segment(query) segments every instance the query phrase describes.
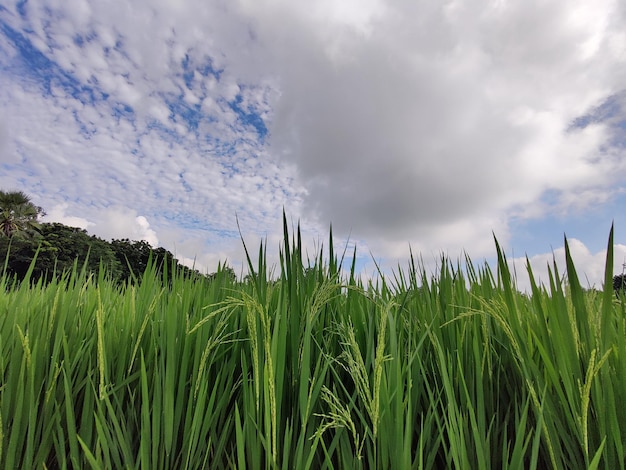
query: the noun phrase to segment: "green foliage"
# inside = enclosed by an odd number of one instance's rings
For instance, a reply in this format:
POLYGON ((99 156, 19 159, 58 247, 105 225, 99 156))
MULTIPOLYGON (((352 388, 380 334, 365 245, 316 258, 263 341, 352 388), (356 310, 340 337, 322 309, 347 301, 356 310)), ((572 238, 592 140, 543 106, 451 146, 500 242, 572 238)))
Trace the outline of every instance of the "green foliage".
POLYGON ((566 258, 567 285, 554 264, 548 286, 536 285, 529 265, 532 293, 523 296, 514 287, 505 256, 497 244, 498 271, 495 276, 487 266, 454 265, 444 258, 434 278, 412 259, 407 272, 397 271, 392 282, 383 276, 374 284, 362 285, 353 269, 343 278, 330 235, 328 255, 304 264, 300 233, 290 234, 285 225, 284 244, 280 254, 280 277, 270 282, 264 244, 255 260, 246 247, 251 274, 246 282, 237 282, 229 268, 222 266, 212 278, 193 279, 181 272, 160 272, 154 258, 149 261, 139 283, 116 284, 103 270, 93 278, 84 267, 48 284, 27 282, 12 286, 6 276, 1 280, 7 292, 0 299, 0 468, 250 468, 254 469, 295 468, 391 468, 522 469, 553 468, 625 469, 626 461, 626 317, 623 303, 612 292, 612 231, 609 243, 604 290, 584 292, 568 250, 566 258))
POLYGON ((161 247, 157 253, 153 249, 150 244, 145 241, 131 241, 128 239, 121 240, 112 240, 111 245, 116 257, 122 266, 120 280, 124 282, 129 280, 136 281, 141 278, 151 259, 153 259, 155 266, 160 273, 165 265, 171 264, 173 257, 161 247), (161 251, 166 252, 161 255, 161 251))
POLYGON ((89 273, 97 274, 101 266, 106 268, 108 275, 116 278, 120 276, 121 266, 113 251, 107 242, 97 237, 89 235, 82 229, 70 227, 56 223, 42 223, 39 228, 40 236, 36 238, 0 238, 0 256, 7 261, 6 269, 9 276, 14 276, 19 280, 24 279, 33 262, 31 278, 35 280, 42 279, 49 282, 54 276, 72 270, 75 264, 85 269, 89 273))
POLYGON ((37 222, 38 217, 45 214, 43 209, 33 204, 28 196, 24 193, 20 191, 4 191, 0 190, 0 236, 4 236, 10 238, 14 236, 30 236, 40 228, 37 222))
POLYGON ((136 282, 140 280, 147 268, 151 263, 158 273, 165 276, 167 284, 171 284, 174 275, 178 273, 191 278, 198 279, 203 276, 197 271, 180 264, 171 252, 161 247, 153 248, 147 241, 132 241, 128 239, 112 240, 110 246, 121 266, 121 273, 116 278, 123 282, 131 281, 136 282))
POLYGON ((612 280, 613 289, 614 289, 616 295, 621 296, 619 295, 624 295, 624 292, 626 292, 626 274, 621 274, 614 276, 612 280))
POLYGON ((168 285, 172 283, 172 275, 181 273, 188 277, 197 279, 203 276, 198 272, 179 264, 172 254, 163 248, 152 248, 146 241, 115 240, 109 242, 88 234, 85 230, 56 223, 38 223, 37 218, 45 214, 42 208, 34 205, 26 194, 20 191, 7 192, 0 190, 0 256, 4 263, 3 273, 19 281, 23 280, 30 270, 30 279, 48 282, 54 277, 58 277, 73 270, 77 266, 82 267, 86 272, 97 276, 102 267, 106 268, 107 275, 119 283, 134 282, 140 280, 151 260, 158 273, 163 276, 163 281, 168 285))
POLYGON ((190 278, 198 279, 203 276, 196 271, 179 264, 170 252, 161 247, 154 249, 145 241, 116 240, 109 242, 89 234, 83 229, 70 227, 57 223, 44 223, 39 225, 39 237, 0 237, 0 258, 6 261, 6 274, 19 280, 24 279, 33 261, 31 279, 35 280, 42 279, 48 283, 54 276, 60 277, 64 272, 70 272, 76 265, 85 269, 87 273, 97 276, 102 266, 108 275, 118 283, 135 282, 140 280, 151 261, 156 272, 165 277, 164 282, 171 284, 174 273, 181 273, 190 278))

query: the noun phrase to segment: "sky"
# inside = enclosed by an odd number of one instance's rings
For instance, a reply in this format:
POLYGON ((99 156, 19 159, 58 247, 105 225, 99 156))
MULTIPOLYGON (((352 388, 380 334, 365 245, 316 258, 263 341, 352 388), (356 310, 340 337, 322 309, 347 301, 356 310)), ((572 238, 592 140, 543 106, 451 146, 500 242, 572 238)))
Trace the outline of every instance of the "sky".
POLYGON ((626 259, 626 3, 621 0, 393 0, 4 0, 0 5, 0 189, 23 191, 47 211, 46 220, 80 227, 104 239, 131 238, 167 248, 184 262, 211 273, 222 260, 243 273, 244 254, 239 231, 253 252, 266 239, 270 261, 277 262, 284 210, 290 224, 299 225, 310 257, 326 243, 331 223, 336 246, 348 248, 348 261, 356 246, 358 270, 366 277, 375 272, 375 261, 386 270, 405 265, 411 250, 429 264, 444 255, 455 261, 466 254, 477 264, 495 259, 494 234, 518 272, 521 287, 526 255, 542 281, 553 258, 562 266, 565 233, 581 278, 591 286, 601 286, 609 231, 614 222, 616 274, 626 259))

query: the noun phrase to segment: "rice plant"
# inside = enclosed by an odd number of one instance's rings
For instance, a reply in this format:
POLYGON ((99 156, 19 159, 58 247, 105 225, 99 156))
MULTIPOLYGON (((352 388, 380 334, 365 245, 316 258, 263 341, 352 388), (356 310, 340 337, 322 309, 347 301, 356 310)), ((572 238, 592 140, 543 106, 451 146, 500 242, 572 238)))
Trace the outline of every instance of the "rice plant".
POLYGON ((411 257, 407 266, 366 285, 359 280, 353 263, 350 272, 342 273, 343 257, 333 251, 332 229, 326 255, 322 249, 313 260, 304 260, 299 228, 290 233, 285 219, 284 237, 277 274, 268 266, 264 243, 254 257, 245 245, 250 274, 245 280, 234 280, 224 266, 210 279, 193 279, 148 265, 140 283, 120 286, 101 271, 96 279, 79 266, 46 284, 28 279, 18 284, 5 274, 0 279, 0 468, 189 469, 230 468, 272 469, 473 468, 479 469, 578 468, 625 469, 626 461, 626 313, 622 298, 613 295, 613 231, 609 240, 603 291, 583 291, 566 243, 566 274, 551 266, 548 285, 537 285, 528 263, 531 293, 517 292, 505 256, 496 241, 497 269, 442 258, 436 276, 427 275, 422 263, 411 257))

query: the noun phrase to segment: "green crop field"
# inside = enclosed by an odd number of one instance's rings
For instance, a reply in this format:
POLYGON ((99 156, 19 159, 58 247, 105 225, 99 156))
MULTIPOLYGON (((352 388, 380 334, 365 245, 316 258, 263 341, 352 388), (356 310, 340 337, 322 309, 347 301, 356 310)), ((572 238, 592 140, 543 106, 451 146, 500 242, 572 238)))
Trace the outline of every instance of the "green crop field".
POLYGON ((27 280, 18 284, 6 275, 0 279, 0 468, 199 469, 203 468, 374 469, 444 468, 471 469, 597 468, 611 470, 626 468, 626 305, 612 292, 612 233, 609 240, 604 291, 582 290, 568 250, 564 274, 553 265, 547 286, 536 285, 530 272, 532 292, 518 293, 497 242, 498 265, 496 269, 442 259, 436 276, 428 276, 418 260, 410 260, 407 267, 366 286, 355 278, 354 270, 341 274, 341 255, 333 252, 331 234, 328 253, 304 261, 299 234, 286 231, 276 275, 270 275, 264 246, 248 257, 252 274, 242 281, 223 274, 203 281, 157 273, 150 265, 139 284, 116 285, 103 271, 96 279, 77 268, 49 284, 27 280))

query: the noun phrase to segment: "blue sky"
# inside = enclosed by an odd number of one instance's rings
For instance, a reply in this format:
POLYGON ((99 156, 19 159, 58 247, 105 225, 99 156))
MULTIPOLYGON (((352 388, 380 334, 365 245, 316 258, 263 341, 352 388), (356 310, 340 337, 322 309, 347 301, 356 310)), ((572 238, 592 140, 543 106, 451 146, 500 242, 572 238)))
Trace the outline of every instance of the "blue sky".
POLYGON ((175 1, 21 0, 0 7, 0 188, 23 190, 48 211, 47 220, 78 226, 104 238, 143 239, 172 251, 181 259, 211 272, 222 259, 241 270, 243 254, 236 221, 251 246, 267 237, 270 253, 278 251, 283 207, 290 220, 301 222, 304 239, 311 252, 325 240, 331 222, 338 245, 356 244, 362 272, 373 272, 372 253, 385 267, 405 263, 410 247, 428 262, 444 252, 454 259, 466 251, 475 261, 494 258, 493 232, 512 258, 528 255, 541 276, 547 260, 562 257, 563 233, 570 237, 576 262, 592 284, 599 285, 608 231, 615 220, 617 266, 626 260, 625 221, 626 185, 626 6, 620 0, 578 1, 437 1, 321 0, 314 3, 297 0, 175 1))

